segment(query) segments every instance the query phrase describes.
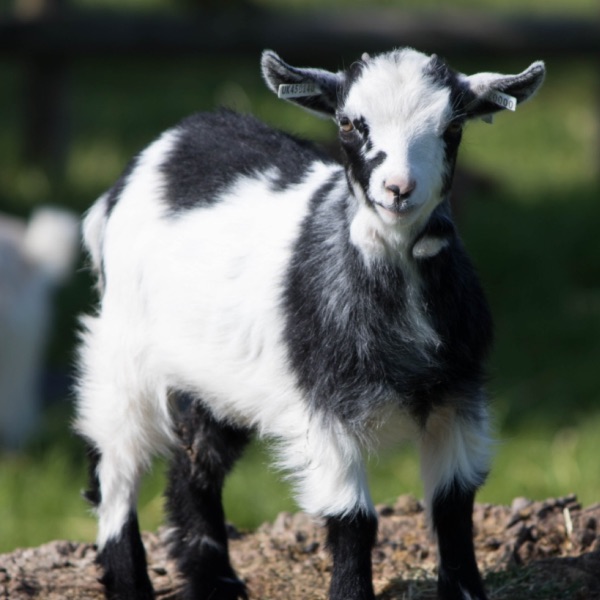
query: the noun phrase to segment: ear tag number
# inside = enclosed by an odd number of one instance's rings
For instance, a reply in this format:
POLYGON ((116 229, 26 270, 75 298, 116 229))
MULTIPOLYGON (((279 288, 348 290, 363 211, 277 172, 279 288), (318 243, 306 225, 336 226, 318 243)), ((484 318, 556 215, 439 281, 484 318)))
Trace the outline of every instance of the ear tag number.
POLYGON ((282 99, 296 98, 301 97, 315 96, 320 94, 321 90, 316 83, 299 83, 297 84, 280 84, 278 88, 278 97, 282 99))
POLYGON ((496 90, 490 90, 486 95, 486 99, 503 108, 508 110, 515 111, 517 106, 517 99, 512 96, 496 90))

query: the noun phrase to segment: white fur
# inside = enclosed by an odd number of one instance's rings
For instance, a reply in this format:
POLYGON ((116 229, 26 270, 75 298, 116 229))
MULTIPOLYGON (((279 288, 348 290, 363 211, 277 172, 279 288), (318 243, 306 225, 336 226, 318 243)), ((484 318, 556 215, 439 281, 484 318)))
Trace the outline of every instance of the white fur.
MULTIPOLYGON (((386 260, 398 262, 402 262, 407 285, 407 301, 411 308, 407 313, 413 321, 411 330, 415 341, 421 349, 431 346, 438 346, 440 341, 423 310, 423 304, 421 298, 420 281, 415 269, 408 259, 408 239, 411 234, 411 227, 405 228, 398 223, 388 224, 382 221, 374 211, 365 204, 360 205, 350 227, 350 238, 353 243, 361 252, 366 263, 369 264, 376 260, 386 260)), ((418 247, 421 241, 413 249, 413 255, 422 259, 425 255, 418 247)), ((437 250, 441 251, 441 244, 437 250)), ((428 247, 429 252, 434 249, 428 247)))
MULTIPOLYGON (((311 194, 325 183, 337 168, 317 163, 302 183, 287 191, 285 200, 268 186, 272 174, 238 180, 228 189, 217 210, 193 209, 182 218, 162 219, 161 178, 157 166, 173 144, 174 134, 166 134, 143 154, 105 228, 103 262, 106 281, 100 316, 86 319, 81 363, 83 374, 77 429, 96 444, 103 454, 99 470, 103 501, 100 511, 99 545, 118 535, 135 497, 139 476, 156 450, 166 450, 172 441, 168 401, 168 389, 188 390, 200 395, 219 419, 256 428, 260 433, 275 439, 280 466, 293 472, 299 491, 299 502, 306 511, 321 515, 345 513, 361 507, 371 510, 358 442, 339 425, 325 424, 311 414, 289 368, 281 337, 283 317, 280 306, 280 285, 311 194)), ((85 220, 86 242, 95 257, 102 238, 99 216, 106 198, 101 198, 85 220)))
POLYGON ((358 510, 369 513, 374 511, 368 487, 363 461, 361 441, 337 421, 323 422, 319 416, 314 415, 292 423, 281 440, 278 448, 281 457, 277 465, 289 472, 291 477, 296 484, 297 499, 301 507, 310 514, 324 516, 337 516, 350 514, 358 510))
POLYGON ((426 506, 431 507, 434 496, 447 490, 455 478, 466 488, 478 487, 482 482, 489 469, 491 457, 491 441, 489 433, 487 410, 483 402, 479 407, 480 412, 476 420, 463 418, 451 404, 434 410, 428 419, 420 438, 421 466, 421 473, 424 485, 426 506))
POLYGON ((437 255, 442 249, 448 246, 448 239, 431 236, 424 237, 417 242, 413 247, 412 253, 414 258, 419 259, 430 258, 437 255))
POLYGON ((383 163, 373 170, 369 184, 369 194, 376 203, 376 208, 380 221, 377 225, 377 235, 381 236, 383 232, 388 244, 396 251, 403 240, 411 240, 410 232, 419 229, 442 199, 440 194, 444 172, 444 150, 441 135, 451 114, 448 89, 437 85, 429 78, 423 76, 423 71, 430 59, 425 55, 409 48, 396 53, 393 61, 385 54, 367 62, 361 78, 368 79, 368 85, 357 84, 352 87, 344 105, 343 113, 352 119, 364 116, 369 124, 369 136, 373 144, 372 149, 364 155, 366 159, 372 159, 382 150, 387 155, 383 163), (408 200, 412 211, 401 216, 384 209, 390 203, 389 194, 385 189, 385 181, 413 179, 417 186, 408 200))
POLYGON ((354 195, 362 200, 351 224, 350 233, 351 242, 358 248, 367 264, 380 260, 402 261, 405 255, 406 250, 412 238, 412 228, 403 226, 397 217, 391 218, 389 222, 367 204, 364 194, 358 184, 353 184, 354 195))
POLYGON ((80 356, 81 373, 77 422, 77 429, 101 451, 102 457, 98 470, 102 493, 102 503, 99 509, 99 529, 98 542, 101 547, 111 538, 119 534, 129 511, 135 503, 139 478, 155 452, 166 451, 173 439, 168 402, 168 385, 163 373, 153 371, 149 362, 150 345, 146 333, 144 302, 145 291, 138 266, 143 249, 142 240, 149 242, 148 229, 152 231, 162 211, 159 206, 161 179, 158 166, 173 143, 173 134, 166 134, 143 153, 127 187, 108 224, 103 228, 102 218, 106 197, 101 197, 89 213, 84 224, 85 241, 96 267, 104 269, 106 280, 101 312, 98 317, 89 317, 84 320, 80 356), (139 230, 131 227, 136 222, 143 225, 139 230), (139 210, 139 202, 144 200, 144 210, 139 210), (100 248, 105 244, 107 251, 102 253, 100 248), (104 259, 100 266, 99 256, 104 259))
POLYGON ((102 267, 102 253, 105 227, 106 223, 105 215, 107 210, 106 203, 108 198, 108 194, 104 194, 97 200, 87 212, 84 219, 82 227, 82 234, 85 246, 88 253, 93 271, 98 275, 97 283, 100 293, 103 289, 103 283, 100 275, 102 267))

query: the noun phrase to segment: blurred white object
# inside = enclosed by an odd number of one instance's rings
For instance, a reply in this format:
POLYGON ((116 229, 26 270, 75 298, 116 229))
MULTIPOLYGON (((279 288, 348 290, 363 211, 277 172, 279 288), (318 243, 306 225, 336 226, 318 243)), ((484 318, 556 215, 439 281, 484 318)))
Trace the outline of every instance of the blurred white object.
POLYGON ((75 214, 58 208, 44 207, 35 211, 28 222, 0 214, 0 448, 17 449, 23 444, 38 425, 41 411, 41 393, 40 386, 45 348, 51 324, 53 293, 71 274, 78 250, 79 220, 75 214))

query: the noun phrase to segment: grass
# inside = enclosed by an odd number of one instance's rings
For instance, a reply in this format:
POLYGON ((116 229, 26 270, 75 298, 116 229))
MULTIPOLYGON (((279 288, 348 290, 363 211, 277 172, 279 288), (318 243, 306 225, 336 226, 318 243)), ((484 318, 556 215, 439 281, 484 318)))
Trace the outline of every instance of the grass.
MULTIPOLYGON (((600 352, 600 253, 597 156, 598 116, 594 85, 594 65, 550 63, 549 78, 538 98, 513 114, 501 115, 494 126, 472 124, 463 143, 461 163, 494 180, 497 192, 467 197, 459 216, 461 232, 481 274, 493 307, 497 330, 490 382, 498 441, 494 470, 479 496, 482 501, 508 503, 515 496, 541 498, 576 492, 585 505, 600 500, 600 472, 597 468, 597 433, 600 428, 600 388, 597 377, 600 352)), ((21 162, 18 133, 20 72, 13 63, 0 64, 3 94, 0 98, 0 210, 23 214, 42 202, 61 203, 81 213, 118 175, 130 156, 162 130, 188 113, 222 103, 247 110, 273 123, 324 141, 334 135, 331 126, 282 103, 262 91, 254 57, 234 67, 223 61, 185 60, 174 64, 168 61, 78 61, 71 70, 73 140, 64 178, 53 179, 21 162)), ((57 538, 93 539, 96 523, 78 493, 86 485, 82 445, 69 433, 70 405, 64 400, 50 409, 44 433, 23 454, 0 456, 0 552, 57 538)), ((268 448, 255 443, 228 480, 225 496, 227 515, 240 527, 251 527, 281 511, 295 508, 288 487, 269 467, 268 448)), ((369 470, 375 501, 386 503, 404 491, 421 495, 417 456, 412 448, 399 448, 371 460, 369 470)), ((89 307, 92 298, 88 275, 82 271, 58 298, 59 310, 48 360, 51 370, 68 370, 75 336, 75 315, 89 307)), ((162 520, 163 463, 159 461, 142 487, 140 505, 141 526, 154 529, 162 520)), ((480 69, 519 71, 533 58, 508 64, 499 57, 484 65, 459 60, 457 66, 468 73, 480 69)))

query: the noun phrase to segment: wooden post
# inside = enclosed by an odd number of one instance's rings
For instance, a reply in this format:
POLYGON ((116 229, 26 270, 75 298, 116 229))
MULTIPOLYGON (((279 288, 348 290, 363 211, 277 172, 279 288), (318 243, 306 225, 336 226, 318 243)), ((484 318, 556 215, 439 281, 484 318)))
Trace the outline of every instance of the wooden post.
MULTIPOLYGON (((32 54, 27 56, 24 71, 23 92, 24 96, 23 109, 23 156, 27 163, 41 169, 51 181, 64 173, 68 149, 69 129, 68 92, 68 75, 65 56, 50 52, 32 54)), ((66 0, 16 0, 15 7, 16 16, 25 21, 30 20, 55 17, 66 4, 66 0)))

